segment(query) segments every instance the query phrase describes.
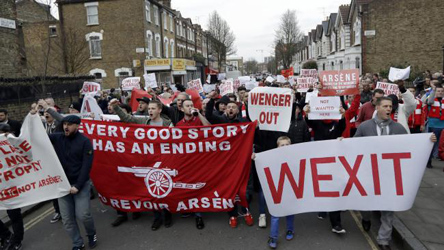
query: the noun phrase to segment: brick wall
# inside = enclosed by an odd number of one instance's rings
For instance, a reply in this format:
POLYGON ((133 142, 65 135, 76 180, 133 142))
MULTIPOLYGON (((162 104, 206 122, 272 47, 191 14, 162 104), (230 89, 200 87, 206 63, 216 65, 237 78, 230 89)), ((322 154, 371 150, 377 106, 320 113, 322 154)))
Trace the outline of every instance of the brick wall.
POLYGON ((17 18, 19 21, 28 22, 33 22, 52 21, 56 20, 50 13, 50 9, 44 9, 48 7, 44 7, 33 0, 20 0, 22 1, 18 1, 16 6, 17 12, 17 18))
POLYGON ((442 47, 444 44, 444 34, 442 31, 442 19, 444 12, 444 1, 428 0, 374 0, 364 9, 365 13, 363 19, 364 30, 376 30, 376 36, 372 37, 363 37, 364 54, 364 58, 363 62, 364 72, 379 72, 382 70, 387 70, 391 66, 408 64, 420 71, 428 69, 435 72, 443 69, 442 61, 443 55, 442 47))

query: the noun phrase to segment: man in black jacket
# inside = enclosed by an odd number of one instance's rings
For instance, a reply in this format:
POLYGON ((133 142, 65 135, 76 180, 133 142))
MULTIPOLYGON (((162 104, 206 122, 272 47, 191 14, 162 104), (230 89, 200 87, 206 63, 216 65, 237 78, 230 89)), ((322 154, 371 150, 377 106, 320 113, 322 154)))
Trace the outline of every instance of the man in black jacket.
POLYGON ((0 124, 8 124, 10 127, 11 132, 14 136, 18 137, 20 134, 21 127, 21 123, 17 121, 13 120, 10 120, 8 117, 8 111, 5 109, 0 109, 0 124))
POLYGON ((95 225, 90 210, 90 180, 89 176, 93 160, 93 149, 90 140, 82 134, 78 132, 78 128, 81 121, 79 117, 74 115, 70 115, 63 118, 62 122, 64 133, 54 133, 49 136, 66 175, 71 185, 70 194, 58 199, 63 223, 65 228, 72 240, 73 244, 73 250, 80 250, 84 248, 84 244, 76 220, 77 218, 84 224, 88 239, 90 248, 94 248, 97 244, 97 239, 95 225))

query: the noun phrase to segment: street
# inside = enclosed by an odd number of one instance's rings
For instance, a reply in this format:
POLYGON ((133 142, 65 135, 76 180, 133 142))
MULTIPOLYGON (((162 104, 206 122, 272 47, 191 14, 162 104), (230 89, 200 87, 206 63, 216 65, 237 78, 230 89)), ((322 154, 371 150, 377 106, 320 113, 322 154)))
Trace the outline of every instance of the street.
MULTIPOLYGON (((111 208, 103 206, 96 198, 92 202, 92 211, 96 225, 99 242, 96 249, 223 249, 269 249, 267 243, 269 232, 269 215, 267 219, 268 227, 264 229, 257 227, 257 200, 253 200, 252 209, 255 221, 255 225, 251 227, 247 226, 241 217, 237 229, 231 229, 228 224, 228 216, 224 213, 219 214, 213 213, 204 214, 205 229, 196 230, 194 217, 182 218, 178 215, 173 215, 173 226, 169 228, 162 227, 157 231, 151 231, 152 213, 146 212, 137 221, 133 221, 130 216, 127 222, 116 228, 111 227, 111 223, 116 217, 116 213, 111 208)), ((343 226, 348 232, 343 235, 338 235, 331 232, 329 219, 319 220, 315 213, 301 214, 295 216, 295 238, 291 241, 285 241, 285 220, 280 220, 280 236, 278 240, 278 249, 341 249, 345 250, 366 249, 377 249, 375 238, 377 227, 377 220, 374 214, 372 229, 370 234, 362 233, 352 215, 357 215, 357 213, 347 211, 342 213, 342 220, 343 226)), ((61 222, 50 225, 49 221, 53 214, 52 204, 49 203, 25 218, 25 238, 23 242, 24 250, 56 250, 71 249, 71 242, 61 222)), ((392 249, 403 249, 396 246, 396 240, 392 244, 392 249)), ((83 236, 84 234, 83 226, 80 226, 83 236)))

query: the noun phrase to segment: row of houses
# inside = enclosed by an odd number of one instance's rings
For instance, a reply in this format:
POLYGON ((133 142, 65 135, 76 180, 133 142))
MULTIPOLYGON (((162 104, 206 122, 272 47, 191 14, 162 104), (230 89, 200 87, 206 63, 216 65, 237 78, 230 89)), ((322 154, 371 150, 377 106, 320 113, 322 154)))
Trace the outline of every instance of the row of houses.
MULTIPOLYGON (((18 62, 23 66, 20 71, 16 63, 13 67, 23 75, 33 76, 38 75, 94 75, 98 81, 102 82, 105 88, 118 87, 123 79, 130 76, 141 76, 146 73, 155 73, 159 82, 182 83, 198 78, 203 78, 208 72, 216 73, 226 62, 217 62, 218 54, 213 48, 221 43, 189 18, 182 16, 181 12, 171 7, 171 0, 56 0, 59 16, 58 20, 52 16, 50 6, 31 0, 4 0, 0 7, 7 9, 12 13, 0 13, 0 18, 16 22, 15 27, 0 27, 0 31, 16 33, 15 42, 19 45, 18 62)), ((0 76, 11 76, 11 72, 5 68, 0 70, 0 76)))
POLYGON ((341 5, 336 13, 332 13, 307 34, 302 37, 301 41, 297 43, 297 52, 294 58, 294 65, 295 73, 299 73, 305 63, 309 61, 316 61, 319 71, 330 70, 359 69, 362 74, 386 71, 390 66, 406 66, 410 65, 417 71, 431 70, 436 72, 442 70, 444 66, 444 33, 438 31, 442 28, 441 16, 444 11, 444 1, 426 0, 351 0, 351 4, 341 5))

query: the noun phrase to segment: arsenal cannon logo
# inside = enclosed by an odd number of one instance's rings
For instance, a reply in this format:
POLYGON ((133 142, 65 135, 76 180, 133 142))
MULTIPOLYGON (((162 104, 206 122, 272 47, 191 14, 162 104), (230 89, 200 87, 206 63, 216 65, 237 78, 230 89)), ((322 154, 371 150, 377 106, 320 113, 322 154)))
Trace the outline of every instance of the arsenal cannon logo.
POLYGON ((136 177, 140 177, 144 178, 144 181, 150 195, 156 198, 162 198, 166 197, 170 193, 173 188, 188 189, 193 189, 195 190, 200 189, 205 186, 206 183, 197 183, 193 184, 178 182, 173 183, 173 178, 171 177, 176 177, 178 175, 178 171, 173 169, 165 168, 159 168, 162 162, 156 162, 153 167, 135 167, 137 166, 129 167, 118 167, 118 172, 125 173, 133 173, 136 177))

